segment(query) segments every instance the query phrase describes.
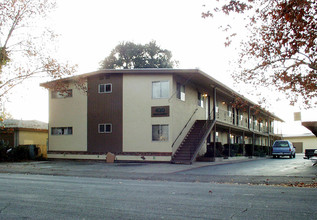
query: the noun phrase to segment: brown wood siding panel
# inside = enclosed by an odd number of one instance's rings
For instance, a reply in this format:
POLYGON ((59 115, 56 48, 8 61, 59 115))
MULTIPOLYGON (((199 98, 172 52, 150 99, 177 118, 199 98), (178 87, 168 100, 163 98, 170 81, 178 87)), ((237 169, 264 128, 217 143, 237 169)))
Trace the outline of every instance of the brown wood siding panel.
POLYGON ((101 77, 104 75, 99 75, 88 78, 88 110, 87 114, 88 122, 87 126, 88 132, 88 152, 98 152, 102 153, 113 152, 113 153, 122 152, 123 139, 123 130, 122 126, 123 114, 122 110, 123 106, 123 78, 122 74, 114 74, 101 77), (106 123, 112 123, 112 133, 98 133, 98 124, 103 124, 106 123), (112 93, 98 93, 98 84, 106 84, 111 82, 112 86, 112 93))

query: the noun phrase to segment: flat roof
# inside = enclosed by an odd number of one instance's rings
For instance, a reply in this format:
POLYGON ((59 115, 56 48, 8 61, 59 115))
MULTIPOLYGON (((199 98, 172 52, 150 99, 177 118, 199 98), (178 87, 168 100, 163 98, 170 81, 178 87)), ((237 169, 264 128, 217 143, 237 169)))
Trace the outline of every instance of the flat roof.
MULTIPOLYGON (((221 92, 226 93, 231 96, 236 96, 246 101, 251 105, 257 105, 257 104, 238 93, 226 85, 217 80, 210 75, 198 69, 186 69, 152 68, 143 68, 141 69, 105 69, 83 74, 65 78, 44 83, 39 84, 43 87, 48 87, 51 83, 63 81, 70 81, 75 80, 80 78, 84 78, 100 74, 108 74, 113 73, 120 74, 118 73, 127 74, 163 74, 161 73, 169 74, 173 74, 181 76, 189 80, 206 88, 218 88, 221 92)), ((284 122, 283 120, 272 113, 262 108, 261 109, 261 113, 267 114, 269 116, 279 121, 284 122)))

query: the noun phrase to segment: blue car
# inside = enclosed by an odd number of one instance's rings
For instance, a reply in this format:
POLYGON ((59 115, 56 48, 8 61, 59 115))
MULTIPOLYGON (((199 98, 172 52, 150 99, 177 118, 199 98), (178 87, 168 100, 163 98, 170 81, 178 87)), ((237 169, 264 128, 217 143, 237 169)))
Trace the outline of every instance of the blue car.
POLYGON ((281 156, 289 156, 289 158, 295 158, 296 154, 295 153, 295 148, 291 142, 286 140, 278 140, 274 142, 273 146, 273 150, 272 152, 273 158, 279 158, 281 156))

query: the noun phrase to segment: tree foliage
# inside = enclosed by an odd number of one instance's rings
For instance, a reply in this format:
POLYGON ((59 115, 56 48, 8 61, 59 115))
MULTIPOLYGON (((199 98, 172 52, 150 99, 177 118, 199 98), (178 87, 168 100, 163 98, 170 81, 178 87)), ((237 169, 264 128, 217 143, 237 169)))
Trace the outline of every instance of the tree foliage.
MULTIPOLYGON (((237 14, 243 14, 246 21, 246 27, 249 32, 248 37, 241 42, 241 51, 239 61, 240 71, 233 73, 234 80, 250 83, 256 86, 273 86, 286 94, 292 104, 298 101, 306 107, 311 107, 317 103, 317 37, 317 2, 314 0, 241 0, 237 1, 231 0, 225 0, 221 1, 217 0, 218 5, 211 10, 202 13, 203 18, 212 17, 220 12, 231 17, 237 14)), ((235 33, 230 33, 225 43, 228 47, 236 33, 235 33)))
POLYGON ((110 55, 103 60, 100 64, 102 69, 123 69, 146 68, 173 68, 177 62, 172 60, 172 55, 171 51, 165 49, 161 49, 156 43, 155 41, 152 41, 147 44, 143 45, 140 44, 136 44, 132 42, 123 42, 118 45, 111 51, 110 55))
POLYGON ((64 64, 60 62, 52 55, 55 48, 53 48, 57 35, 45 25, 45 20, 50 12, 55 9, 56 5, 53 0, 0 0, 0 99, 6 94, 15 86, 28 79, 41 76, 49 77, 54 79, 58 79, 74 73, 76 67, 68 64, 64 64))

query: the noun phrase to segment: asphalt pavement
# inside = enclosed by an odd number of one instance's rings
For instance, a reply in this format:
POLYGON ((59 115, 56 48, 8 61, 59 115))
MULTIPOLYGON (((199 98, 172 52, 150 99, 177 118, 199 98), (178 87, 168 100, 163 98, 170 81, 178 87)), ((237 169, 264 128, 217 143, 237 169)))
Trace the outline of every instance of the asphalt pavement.
POLYGON ((0 174, 0 219, 132 219, 235 219, 283 219, 287 220, 294 219, 315 219, 316 189, 306 188, 297 188, 257 185, 225 184, 194 182, 189 182, 129 180, 83 177, 13 174, 0 174))
POLYGON ((12 163, 0 163, 0 173, 48 175, 59 176, 88 177, 119 179, 144 180, 154 180, 184 182, 203 182, 226 183, 257 184, 286 184, 302 182, 303 183, 315 183, 317 175, 317 167, 313 167, 311 161, 302 159, 303 155, 298 154, 296 159, 272 159, 272 157, 257 157, 249 158, 245 157, 225 159, 219 159, 215 162, 195 162, 191 165, 174 164, 166 163, 147 163, 143 162, 137 163, 107 163, 104 161, 85 161, 63 160, 36 161, 12 163), (280 172, 273 172, 274 169, 280 172))

